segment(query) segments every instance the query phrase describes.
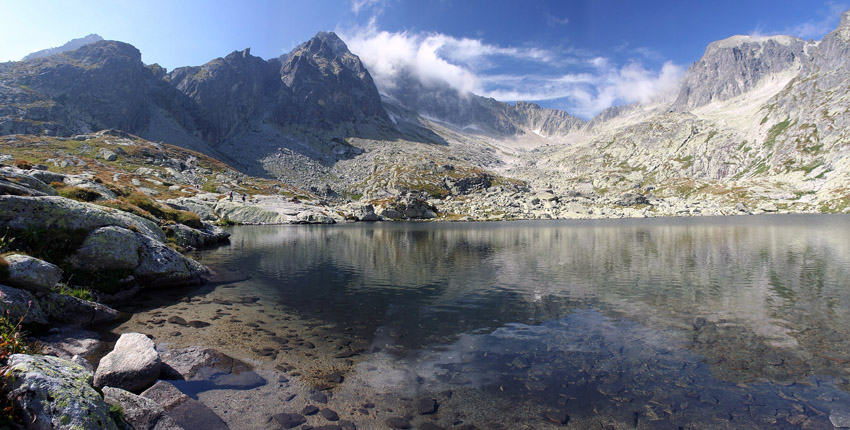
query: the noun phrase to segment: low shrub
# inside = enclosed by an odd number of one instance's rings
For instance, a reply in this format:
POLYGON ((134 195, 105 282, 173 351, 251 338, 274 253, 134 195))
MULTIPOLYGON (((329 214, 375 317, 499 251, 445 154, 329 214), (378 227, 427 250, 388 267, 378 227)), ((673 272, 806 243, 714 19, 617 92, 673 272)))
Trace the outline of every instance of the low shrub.
POLYGON ((103 196, 96 191, 84 188, 73 186, 62 186, 60 187, 55 187, 59 195, 63 197, 79 201, 92 202, 97 200, 103 196))

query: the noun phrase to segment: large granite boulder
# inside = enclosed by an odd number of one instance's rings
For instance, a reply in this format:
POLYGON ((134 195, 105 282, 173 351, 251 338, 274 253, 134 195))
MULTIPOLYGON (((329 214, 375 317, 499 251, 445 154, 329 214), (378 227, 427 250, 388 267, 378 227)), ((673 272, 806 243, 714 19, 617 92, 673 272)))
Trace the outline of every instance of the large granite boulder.
POLYGON ((221 200, 215 206, 214 211, 217 216, 222 219, 227 219, 240 224, 284 224, 287 220, 285 216, 277 212, 261 207, 252 205, 248 205, 237 202, 230 202, 226 200, 221 200))
POLYGON ((41 308, 38 301, 32 294, 27 291, 3 285, 0 285, 0 309, 4 313, 8 312, 7 316, 11 322, 15 323, 21 319, 23 324, 37 324, 44 325, 48 324, 48 318, 41 308))
POLYGON ((159 376, 161 367, 160 354, 156 351, 154 342, 142 333, 124 333, 117 341, 113 350, 101 359, 94 377, 94 385, 99 388, 109 386, 124 389, 133 392, 140 392, 153 384, 159 376))
POLYGON ((24 422, 31 423, 27 428, 32 429, 95 429, 118 430, 110 416, 109 408, 100 395, 91 385, 92 377, 81 365, 56 357, 15 354, 9 358, 7 375, 10 376, 5 394, 22 416, 24 422))
POLYGON ((167 239, 157 224, 147 219, 125 212, 56 196, 34 197, 25 197, 5 195, 0 197, 0 228, 27 229, 41 229, 48 230, 52 229, 91 230, 107 226, 118 226, 129 229, 135 229, 162 242, 167 239))
POLYGON ((50 291, 61 280, 63 272, 59 267, 55 265, 36 258, 21 254, 12 254, 4 257, 8 265, 8 273, 7 277, 4 281, 11 286, 32 291, 50 291))
POLYGON ((87 236, 82 245, 68 260, 75 268, 90 271, 106 269, 111 270, 134 269, 140 264, 139 251, 140 244, 134 232, 128 229, 116 226, 106 226, 94 230, 87 236))
POLYGON ((123 420, 135 430, 180 430, 184 429, 173 420, 158 403, 152 400, 118 388, 110 387, 105 387, 103 390, 105 403, 120 406, 123 412, 123 420))

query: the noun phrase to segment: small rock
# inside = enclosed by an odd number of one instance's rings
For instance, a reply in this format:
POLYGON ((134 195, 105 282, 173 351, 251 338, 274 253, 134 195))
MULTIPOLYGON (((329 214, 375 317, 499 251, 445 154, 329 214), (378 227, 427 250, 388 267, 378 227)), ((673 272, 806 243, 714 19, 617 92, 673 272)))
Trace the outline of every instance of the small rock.
POLYGON ((306 418, 300 414, 294 413, 279 413, 272 416, 272 420, 281 426, 285 429, 291 429, 302 424, 306 422, 306 418))
POLYGON ((310 416, 316 414, 319 410, 316 406, 312 405, 306 405, 301 412, 303 415, 310 416))
POLYGON ((202 321, 195 320, 187 322, 187 325, 194 328, 201 328, 210 326, 210 323, 209 323, 202 321))
POLYGON ((445 430, 444 428, 440 426, 430 422, 426 422, 418 426, 419 430, 445 430))
POLYGON ((188 322, 183 318, 179 316, 172 316, 167 319, 168 324, 169 323, 184 326, 188 326, 188 322))
POLYGON ((337 413, 329 408, 324 408, 326 409, 322 409, 320 413, 323 417, 329 421, 338 421, 339 417, 337 413))
POLYGON ((391 417, 386 420, 386 424, 390 427, 394 429, 411 429, 411 425, 409 421, 403 418, 397 417, 391 417))
POLYGON ((344 430, 355 430, 357 429, 356 425, 352 422, 344 420, 340 420, 338 424, 341 429, 344 430))
POLYGON ((327 396, 323 393, 319 391, 316 392, 311 394, 309 398, 314 401, 319 403, 326 404, 327 404, 328 400, 327 396))

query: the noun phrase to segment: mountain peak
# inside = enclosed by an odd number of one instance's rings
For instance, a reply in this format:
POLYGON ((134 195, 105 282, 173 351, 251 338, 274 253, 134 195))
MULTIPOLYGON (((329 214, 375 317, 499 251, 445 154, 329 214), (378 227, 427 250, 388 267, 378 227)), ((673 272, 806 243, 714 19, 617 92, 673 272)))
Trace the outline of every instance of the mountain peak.
POLYGON ((90 34, 85 37, 74 39, 61 46, 42 50, 29 54, 21 60, 27 60, 44 57, 61 53, 78 49, 85 45, 104 40, 102 37, 96 34, 90 34))

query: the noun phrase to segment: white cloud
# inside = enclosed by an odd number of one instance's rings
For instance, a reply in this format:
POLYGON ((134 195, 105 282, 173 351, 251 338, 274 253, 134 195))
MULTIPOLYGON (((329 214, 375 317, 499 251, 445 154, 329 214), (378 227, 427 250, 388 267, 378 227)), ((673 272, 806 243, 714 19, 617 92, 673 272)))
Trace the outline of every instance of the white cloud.
POLYGON ((448 85, 462 93, 469 92, 503 101, 539 101, 561 99, 566 100, 567 110, 572 114, 589 118, 611 105, 636 102, 647 103, 676 92, 684 68, 667 61, 659 70, 648 69, 635 60, 619 67, 609 58, 597 56, 572 57, 566 54, 533 47, 523 48, 492 45, 477 39, 457 38, 441 33, 390 32, 378 30, 374 17, 366 27, 337 31, 352 51, 363 60, 381 91, 392 91, 399 77, 406 75, 415 76, 424 86, 448 85), (504 73, 505 68, 499 68, 503 59, 533 66, 539 71, 534 74, 504 73), (577 71, 569 73, 563 73, 565 66, 577 71), (488 73, 498 69, 502 73, 488 73))

